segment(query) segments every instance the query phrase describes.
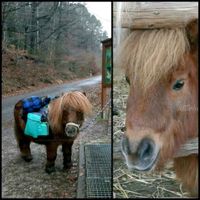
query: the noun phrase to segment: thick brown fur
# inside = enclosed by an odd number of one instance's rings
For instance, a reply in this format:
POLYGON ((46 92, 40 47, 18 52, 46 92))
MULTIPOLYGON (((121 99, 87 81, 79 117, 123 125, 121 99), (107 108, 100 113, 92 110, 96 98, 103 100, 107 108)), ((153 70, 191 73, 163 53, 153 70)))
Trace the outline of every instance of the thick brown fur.
POLYGON ((188 50, 189 46, 188 40, 184 28, 177 28, 175 29, 163 29, 147 30, 145 31, 141 30, 133 31, 128 37, 122 45, 118 53, 119 55, 116 62, 117 64, 125 69, 127 76, 132 77, 130 80, 134 85, 137 84, 143 89, 147 89, 155 83, 157 82, 171 70, 178 65, 184 54, 188 50))
POLYGON ((92 106, 87 97, 82 93, 77 91, 65 93, 60 97, 56 99, 51 101, 48 107, 48 112, 49 132, 49 136, 42 137, 42 136, 35 139, 30 136, 25 135, 24 132, 26 122, 23 117, 23 104, 22 100, 16 103, 14 110, 14 127, 16 139, 23 159, 28 162, 32 160, 30 145, 31 142, 35 142, 37 143, 46 145, 47 159, 46 168, 46 172, 50 173, 54 171, 55 169, 54 165, 55 163, 57 152, 58 145, 62 145, 63 155, 63 161, 64 169, 68 169, 71 165, 71 160, 72 146, 76 136, 72 137, 65 136, 65 127, 66 123, 71 122, 78 124, 81 126, 84 120, 84 116, 91 113, 92 106))
MULTIPOLYGON (((198 136, 198 70, 197 56, 198 48, 197 42, 198 38, 198 20, 195 19, 187 24, 185 28, 149 30, 139 30, 133 31, 127 39, 123 43, 117 60, 119 66, 125 69, 125 73, 130 81, 130 90, 127 105, 126 130, 125 134, 129 141, 131 151, 135 152, 140 141, 144 138, 151 138, 160 149, 160 153, 155 168, 160 170, 166 162, 174 157, 180 146, 185 143, 188 139, 193 138, 198 136), (184 80, 184 88, 180 91, 173 91, 172 87, 176 81, 182 79, 184 80)), ((188 189, 192 195, 197 196, 198 190, 198 155, 192 155, 190 156, 174 159, 174 165, 177 176, 188 189)))

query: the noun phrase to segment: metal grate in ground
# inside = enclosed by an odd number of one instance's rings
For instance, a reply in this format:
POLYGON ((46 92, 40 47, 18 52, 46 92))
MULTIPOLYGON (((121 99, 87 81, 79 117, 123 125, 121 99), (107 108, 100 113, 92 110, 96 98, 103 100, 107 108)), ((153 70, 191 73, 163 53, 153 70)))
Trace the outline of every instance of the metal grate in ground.
POLYGON ((89 178, 85 179, 87 180, 87 197, 90 198, 111 198, 111 178, 89 178))
POLYGON ((86 175, 86 194, 88 198, 111 198, 111 149, 111 145, 109 144, 89 144, 84 146, 85 154, 86 175))

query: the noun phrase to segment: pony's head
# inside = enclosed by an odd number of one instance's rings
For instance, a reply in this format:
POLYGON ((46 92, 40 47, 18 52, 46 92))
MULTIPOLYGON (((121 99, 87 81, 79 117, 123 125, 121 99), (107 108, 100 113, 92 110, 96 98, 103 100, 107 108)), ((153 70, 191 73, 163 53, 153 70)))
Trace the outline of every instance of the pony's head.
POLYGON ((81 127, 84 120, 84 116, 91 113, 92 106, 87 97, 82 92, 74 91, 72 92, 64 93, 62 96, 54 100, 49 104, 48 113, 48 118, 49 124, 52 130, 55 134, 64 134, 69 137, 75 137, 79 132, 79 128, 81 127))
POLYGON ((179 28, 148 30, 134 30, 122 44, 118 60, 118 65, 124 67, 127 79, 130 85, 130 89, 127 103, 126 120, 126 131, 123 137, 122 144, 122 150, 128 166, 141 171, 151 170, 155 167, 160 168, 167 160, 172 158, 179 147, 189 138, 195 137, 197 134, 198 114, 197 110, 198 98, 197 43, 198 34, 197 29, 197 20, 193 20, 185 27, 179 28))

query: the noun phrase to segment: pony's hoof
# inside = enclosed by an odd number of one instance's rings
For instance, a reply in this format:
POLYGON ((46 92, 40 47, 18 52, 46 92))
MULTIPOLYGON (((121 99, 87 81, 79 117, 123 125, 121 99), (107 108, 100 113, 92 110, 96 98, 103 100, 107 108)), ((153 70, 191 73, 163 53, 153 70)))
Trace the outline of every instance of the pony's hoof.
POLYGON ((63 168, 63 170, 69 170, 72 166, 73 165, 71 161, 70 163, 66 163, 63 168))
POLYGON ((53 166, 46 166, 45 170, 48 174, 52 174, 50 173, 55 172, 55 167, 53 166))
POLYGON ((22 158, 27 162, 29 162, 33 159, 32 155, 25 155, 27 156, 23 155, 22 154, 22 158))

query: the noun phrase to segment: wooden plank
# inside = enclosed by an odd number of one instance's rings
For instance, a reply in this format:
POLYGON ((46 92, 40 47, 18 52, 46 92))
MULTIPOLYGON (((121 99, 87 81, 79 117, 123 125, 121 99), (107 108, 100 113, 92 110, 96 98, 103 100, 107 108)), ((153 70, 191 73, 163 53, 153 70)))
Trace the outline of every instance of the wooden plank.
MULTIPOLYGON (((111 83, 106 83, 105 78, 106 80, 106 50, 109 48, 111 48, 111 38, 108 39, 107 39, 103 41, 102 42, 102 79, 101 88, 102 86, 101 91, 102 91, 101 94, 101 109, 103 109, 104 105, 105 107, 107 92, 107 88, 111 88, 111 83)), ((104 116, 103 112, 102 110, 101 117, 102 119, 104 116)))
POLYGON ((124 28, 137 29, 148 29, 168 27, 175 27, 173 26, 180 27, 184 26, 188 21, 194 18, 198 18, 198 2, 120 2, 115 2, 113 10, 113 24, 115 28, 120 27, 124 28), (121 17, 120 15, 121 12, 121 17))
MULTIPOLYGON (((188 140, 185 144, 180 147, 179 151, 175 154, 174 158, 187 156, 193 154, 198 154, 198 138, 193 138, 195 139, 188 140)), ((121 143, 117 143, 119 144, 114 145, 113 150, 113 158, 114 160, 118 160, 119 158, 119 160, 124 159, 121 151, 121 143)))

